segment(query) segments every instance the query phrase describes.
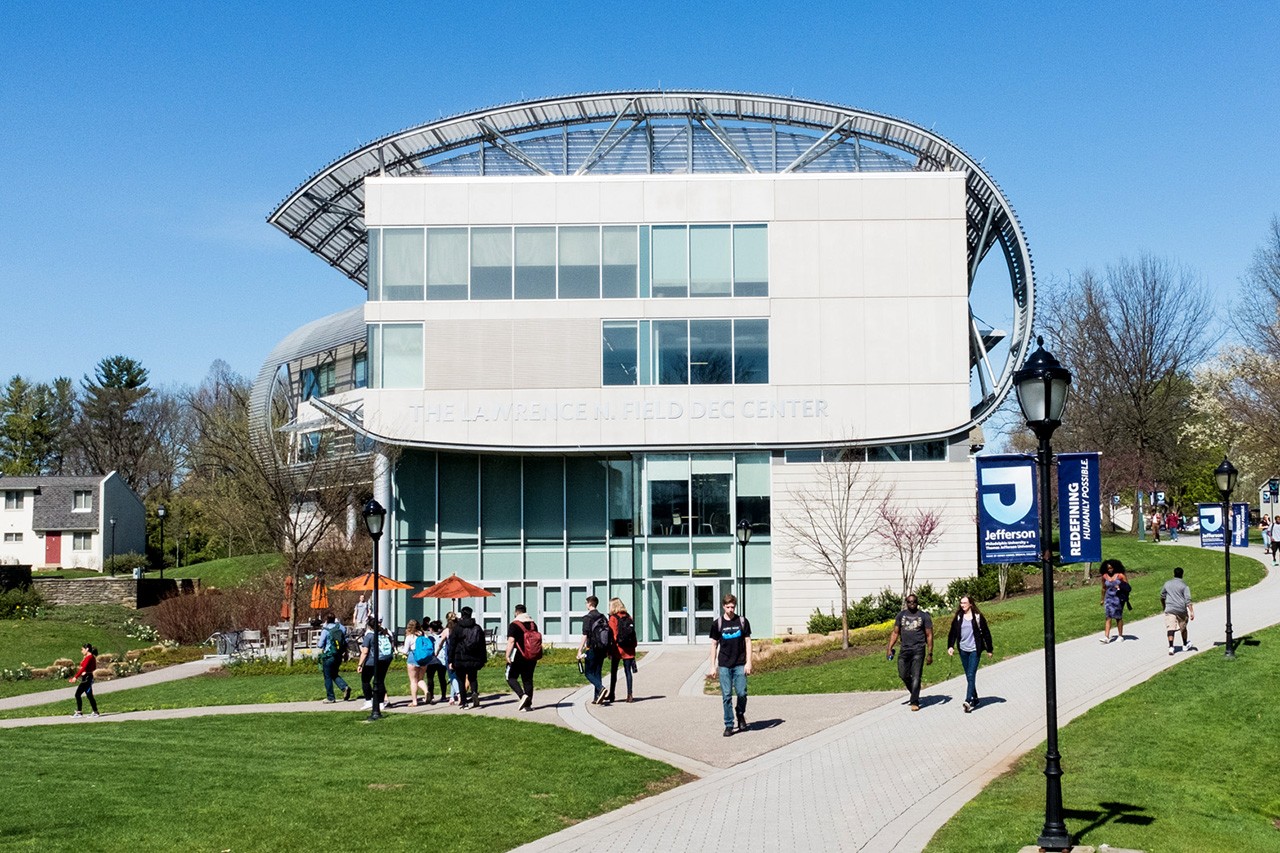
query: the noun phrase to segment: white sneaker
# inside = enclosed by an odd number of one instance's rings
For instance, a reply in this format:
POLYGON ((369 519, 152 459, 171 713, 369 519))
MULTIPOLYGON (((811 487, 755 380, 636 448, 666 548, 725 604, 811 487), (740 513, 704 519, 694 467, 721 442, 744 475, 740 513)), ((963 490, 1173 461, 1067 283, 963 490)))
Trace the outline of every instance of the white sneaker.
POLYGON ((360 710, 368 710, 372 709, 373 704, 371 700, 366 700, 361 706, 360 710))
POLYGON ((1105 636, 1100 638, 1099 637, 1099 642, 1104 644, 1108 644, 1110 642, 1110 638, 1105 636))
POLYGON ((73 718, 78 718, 83 717, 83 715, 81 711, 75 711, 72 715, 73 718))
POLYGON ((91 715, 92 718, 99 718, 100 714, 97 712, 93 712, 91 715))
POLYGON ((1174 647, 1170 646, 1168 649, 1168 655, 1172 657, 1175 653, 1174 647))

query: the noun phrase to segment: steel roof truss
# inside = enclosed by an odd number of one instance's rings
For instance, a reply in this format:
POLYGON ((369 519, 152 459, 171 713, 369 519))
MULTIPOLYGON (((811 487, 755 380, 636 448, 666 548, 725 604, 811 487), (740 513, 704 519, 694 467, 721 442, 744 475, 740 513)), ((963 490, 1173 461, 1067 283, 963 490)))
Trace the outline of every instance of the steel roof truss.
POLYGON ((522 150, 489 124, 479 119, 476 123, 485 131, 489 142, 534 172, 544 176, 550 176, 553 174, 526 155, 522 150))

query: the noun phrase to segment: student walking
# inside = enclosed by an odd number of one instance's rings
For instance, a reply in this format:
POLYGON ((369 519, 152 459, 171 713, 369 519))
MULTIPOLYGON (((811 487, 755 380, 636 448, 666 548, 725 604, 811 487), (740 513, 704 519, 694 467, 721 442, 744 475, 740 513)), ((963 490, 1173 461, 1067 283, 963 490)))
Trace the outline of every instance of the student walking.
POLYGON ((947 654, 952 657, 958 647, 967 682, 966 697, 962 707, 966 714, 978 707, 980 701, 976 689, 976 675, 982 651, 986 652, 989 659, 994 655, 991 633, 987 622, 970 596, 962 595, 948 634, 947 654))
POLYGON ((1193 649, 1188 640, 1188 622, 1194 619, 1194 611, 1191 599, 1191 591, 1183 579, 1184 571, 1182 567, 1176 567, 1173 571, 1174 577, 1163 585, 1160 596, 1163 607, 1168 643, 1168 655, 1175 654, 1174 639, 1175 633, 1180 631, 1184 651, 1193 649))
POLYGON ((427 700, 428 706, 435 703, 435 687, 438 681, 440 689, 440 701, 446 701, 450 695, 448 684, 447 656, 443 626, 440 621, 436 620, 430 623, 428 634, 432 637, 435 655, 428 659, 426 668, 427 700))
POLYGON ((527 711, 532 709, 534 672, 538 661, 542 655, 542 637, 537 625, 527 613, 525 605, 517 604, 514 609, 514 619, 508 627, 506 654, 508 663, 507 682, 519 700, 518 710, 527 711))
POLYGON ((485 664, 488 658, 484 631, 472 617, 473 612, 471 606, 461 608, 461 615, 450 632, 449 665, 456 675, 461 693, 460 708, 466 708, 470 696, 471 707, 478 709, 480 698, 478 686, 478 672, 485 664))
POLYGON ((385 628, 371 616, 366 622, 366 630, 361 642, 361 649, 358 666, 361 675, 362 689, 364 700, 361 710, 368 710, 372 708, 376 689, 378 701, 381 707, 387 707, 386 698, 386 675, 393 658, 394 652, 392 638, 385 628))
POLYGON ((609 692, 603 687, 602 670, 604 661, 609 654, 612 647, 612 636, 607 619, 598 609, 598 598, 593 595, 586 598, 587 610, 583 623, 583 632, 578 652, 578 658, 583 661, 583 673, 594 689, 592 704, 600 704, 609 697, 609 692))
POLYGON ((617 676, 620 663, 624 673, 627 687, 625 701, 629 703, 633 702, 633 675, 636 670, 636 661, 635 654, 637 642, 634 620, 627 611, 621 599, 614 598, 609 601, 609 623, 613 641, 610 653, 611 666, 610 671, 609 702, 616 696, 617 676))
POLYGON ((319 647, 319 664, 323 674, 326 697, 325 704, 333 704, 336 700, 334 686, 343 691, 343 701, 349 701, 351 694, 351 688, 338 672, 347 652, 347 632, 337 619, 333 612, 327 612, 320 636, 319 647))
POLYGON ((932 619, 929 613, 919 609, 917 596, 913 593, 906 596, 905 609, 897 614, 887 647, 887 659, 892 661, 895 655, 894 646, 901 637, 901 648, 898 658, 898 670, 900 678, 909 692, 909 703, 912 712, 919 711, 920 705, 919 695, 921 684, 923 664, 932 665, 934 643, 932 619))
POLYGON ((722 698, 724 729, 723 736, 728 737, 735 733, 734 723, 736 717, 736 732, 745 732, 748 726, 745 716, 748 694, 747 676, 751 675, 753 654, 750 623, 745 617, 736 614, 736 597, 731 593, 725 595, 722 602, 722 616, 714 620, 710 630, 711 647, 709 677, 718 677, 722 698), (733 702, 736 693, 736 708, 733 702))
POLYGON ((1104 627, 1104 635, 1099 641, 1105 644, 1111 641, 1110 633, 1112 620, 1116 621, 1118 638, 1124 640, 1123 621, 1124 607, 1128 584, 1121 560, 1109 559, 1102 562, 1102 585, 1100 605, 1104 607, 1105 620, 1104 627))
POLYGON ((406 669, 410 690, 409 703, 412 707, 428 703, 429 691, 425 679, 429 660, 435 656, 434 639, 424 631, 417 620, 410 620, 406 626, 406 635, 402 651, 406 657, 406 669), (423 697, 417 696, 420 689, 423 697))
POLYGON ((79 682, 75 695, 76 709, 72 717, 82 717, 82 696, 88 696, 93 718, 100 717, 92 689, 97 663, 96 664, 97 650, 87 642, 81 648, 83 658, 75 674, 68 679, 69 683, 79 682))

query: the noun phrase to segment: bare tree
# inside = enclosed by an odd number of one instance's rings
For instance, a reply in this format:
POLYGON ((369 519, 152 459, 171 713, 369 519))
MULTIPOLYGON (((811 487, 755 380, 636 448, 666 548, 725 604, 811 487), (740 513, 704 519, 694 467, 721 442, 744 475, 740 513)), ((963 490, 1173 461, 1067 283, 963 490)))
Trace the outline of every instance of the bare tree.
MULTIPOLYGON (((262 520, 273 543, 285 552, 293 593, 289 630, 296 625, 297 599, 307 592, 300 583, 314 552, 336 538, 344 542, 349 509, 368 493, 371 470, 367 454, 357 451, 349 432, 334 421, 318 416, 315 426, 300 434, 282 401, 273 407, 272 422, 255 427, 249 407, 250 387, 232 374, 214 375, 188 400, 198 428, 192 467, 196 475, 216 482, 222 493, 233 495, 262 520)), ((293 664, 292 644, 289 644, 288 661, 293 664)))
POLYGON ((1190 417, 1191 371, 1204 360, 1212 345, 1206 319, 1212 316, 1212 302, 1201 280, 1189 270, 1148 254, 1134 261, 1122 260, 1099 275, 1090 269, 1053 288, 1041 321, 1055 354, 1074 374, 1069 415, 1054 440, 1062 450, 1096 450, 1104 453, 1103 490, 1149 489, 1161 483, 1177 494, 1187 448, 1181 440, 1184 425, 1190 417))
POLYGON ((841 453, 835 460, 819 462, 812 485, 791 493, 795 506, 780 514, 778 525, 784 536, 786 553, 816 573, 824 574, 834 580, 839 590, 842 631, 842 648, 849 648, 848 604, 849 574, 852 564, 878 557, 877 549, 866 546, 875 534, 882 509, 891 498, 891 490, 884 487, 876 471, 860 461, 860 452, 841 453))
POLYGON ((875 536, 883 545, 885 552, 898 559, 902 575, 902 595, 904 599, 915 588, 915 579, 922 559, 927 550, 939 542, 943 531, 940 512, 934 509, 917 506, 908 508, 896 502, 886 501, 878 509, 879 523, 875 528, 875 536))

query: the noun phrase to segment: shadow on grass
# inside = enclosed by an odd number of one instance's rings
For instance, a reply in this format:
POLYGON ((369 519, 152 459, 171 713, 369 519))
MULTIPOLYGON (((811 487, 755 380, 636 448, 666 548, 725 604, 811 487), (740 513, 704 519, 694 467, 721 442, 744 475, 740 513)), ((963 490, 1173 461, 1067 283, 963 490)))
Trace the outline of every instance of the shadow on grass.
POLYGON ((1139 826, 1149 826, 1155 822, 1155 818, 1144 814, 1145 808, 1134 804, 1115 802, 1098 802, 1099 810, 1085 809, 1064 809, 1064 817, 1068 820, 1078 820, 1089 821, 1085 826, 1077 830, 1073 834, 1077 841, 1083 841, 1090 832, 1112 823, 1139 826))

